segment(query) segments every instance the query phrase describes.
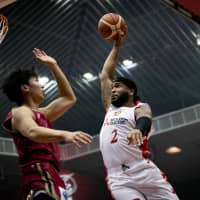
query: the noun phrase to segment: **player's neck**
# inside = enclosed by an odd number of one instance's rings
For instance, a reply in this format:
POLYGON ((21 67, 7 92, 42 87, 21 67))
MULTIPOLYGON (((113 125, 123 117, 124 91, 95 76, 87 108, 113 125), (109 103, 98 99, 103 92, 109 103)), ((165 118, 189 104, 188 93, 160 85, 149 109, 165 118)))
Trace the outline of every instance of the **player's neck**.
POLYGON ((123 106, 128 107, 133 107, 134 105, 133 101, 132 100, 131 98, 128 102, 123 105, 123 106))
POLYGON ((22 104, 32 109, 37 110, 39 108, 40 102, 38 102, 38 99, 30 97, 31 96, 26 96, 24 99, 24 103, 22 104))
POLYGON ((39 107, 39 105, 33 101, 26 101, 22 104, 27 107, 28 107, 33 110, 37 110, 39 107))

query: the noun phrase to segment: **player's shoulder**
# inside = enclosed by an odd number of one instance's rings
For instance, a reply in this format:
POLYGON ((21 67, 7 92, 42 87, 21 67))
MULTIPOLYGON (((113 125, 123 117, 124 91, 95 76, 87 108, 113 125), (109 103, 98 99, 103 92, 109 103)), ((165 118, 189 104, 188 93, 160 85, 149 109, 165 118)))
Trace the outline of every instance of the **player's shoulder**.
POLYGON ((28 107, 23 105, 24 106, 13 107, 11 111, 14 112, 24 112, 22 111, 28 112, 32 110, 28 107))
POLYGON ((147 103, 143 103, 139 105, 137 105, 139 106, 135 108, 135 114, 136 116, 144 114, 146 115, 147 114, 151 116, 152 114, 151 108, 149 104, 147 103))
POLYGON ((24 120, 25 117, 26 119, 29 114, 31 117, 31 113, 29 109, 24 106, 20 106, 18 107, 14 107, 8 112, 4 121, 2 125, 4 130, 8 131, 9 132, 15 132, 13 128, 12 122, 16 120, 18 122, 24 120))
POLYGON ((18 106, 20 107, 16 107, 12 108, 11 113, 12 111, 12 116, 14 117, 19 116, 23 116, 21 115, 25 116, 29 115, 33 115, 32 111, 29 107, 25 106, 18 106))
POLYGON ((149 104, 150 103, 144 102, 139 102, 135 107, 135 109, 134 109, 136 113, 139 112, 140 112, 143 111, 141 112, 146 111, 151 112, 151 108, 149 104))
POLYGON ((142 107, 146 107, 150 108, 150 104, 146 102, 139 102, 134 106, 137 108, 142 107))

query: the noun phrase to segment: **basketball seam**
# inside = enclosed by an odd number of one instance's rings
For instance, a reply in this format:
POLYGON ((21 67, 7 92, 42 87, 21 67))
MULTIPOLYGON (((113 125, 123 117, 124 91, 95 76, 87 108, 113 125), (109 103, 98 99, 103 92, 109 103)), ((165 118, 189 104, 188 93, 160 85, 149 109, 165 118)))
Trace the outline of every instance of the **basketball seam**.
MULTIPOLYGON (((100 23, 101 22, 108 26, 108 28, 109 26, 112 32, 108 37, 105 37, 105 39, 110 39, 116 34, 115 31, 119 31, 120 33, 120 34, 124 35, 125 33, 125 32, 121 30, 121 25, 122 17, 119 15, 118 14, 119 18, 117 24, 111 24, 105 20, 104 19, 100 19, 100 23)), ((111 14, 111 18, 113 19, 114 22, 115 20, 114 18, 111 14)))
POLYGON ((106 21, 103 19, 100 20, 100 21, 107 25, 113 30, 115 30, 115 25, 110 24, 106 21))

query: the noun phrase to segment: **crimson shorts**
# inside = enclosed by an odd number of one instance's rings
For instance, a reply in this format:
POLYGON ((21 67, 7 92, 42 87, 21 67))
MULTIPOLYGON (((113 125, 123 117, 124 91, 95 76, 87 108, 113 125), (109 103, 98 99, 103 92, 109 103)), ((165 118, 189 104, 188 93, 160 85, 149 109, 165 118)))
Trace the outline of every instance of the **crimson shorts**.
POLYGON ((37 198, 39 198, 39 196, 47 196, 51 197, 48 199, 57 200, 67 200, 67 196, 65 188, 65 185, 59 174, 58 170, 51 164, 47 163, 34 163, 29 166, 23 167, 22 170, 22 179, 21 186, 22 200, 28 200, 35 199, 34 195, 38 193, 37 198))

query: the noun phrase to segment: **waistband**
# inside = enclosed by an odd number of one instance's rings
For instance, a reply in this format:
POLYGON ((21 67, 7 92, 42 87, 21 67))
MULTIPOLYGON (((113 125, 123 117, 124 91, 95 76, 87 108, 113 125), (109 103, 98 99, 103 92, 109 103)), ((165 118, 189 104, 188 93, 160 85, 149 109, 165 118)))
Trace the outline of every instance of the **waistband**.
POLYGON ((25 173, 33 171, 33 170, 38 168, 39 167, 49 168, 53 168, 58 171, 60 170, 58 169, 57 168, 54 164, 46 162, 34 162, 36 163, 31 163, 24 166, 22 166, 20 167, 22 171, 23 172, 25 173))
POLYGON ((141 170, 145 168, 149 168, 147 167, 152 166, 152 162, 148 159, 144 159, 146 160, 136 160, 131 162, 127 162, 118 166, 109 168, 107 168, 107 172, 108 174, 112 174, 116 173, 125 172, 125 171, 130 169, 133 168, 137 171, 141 170))

